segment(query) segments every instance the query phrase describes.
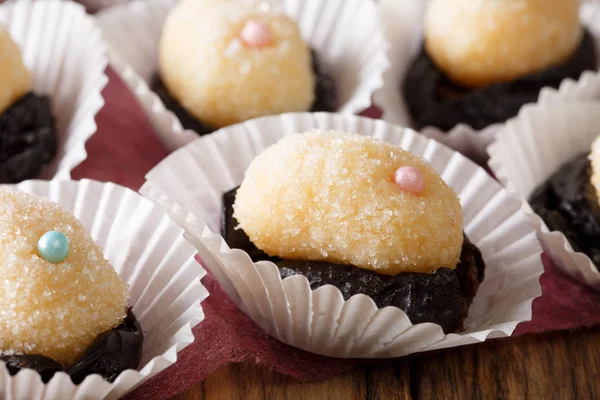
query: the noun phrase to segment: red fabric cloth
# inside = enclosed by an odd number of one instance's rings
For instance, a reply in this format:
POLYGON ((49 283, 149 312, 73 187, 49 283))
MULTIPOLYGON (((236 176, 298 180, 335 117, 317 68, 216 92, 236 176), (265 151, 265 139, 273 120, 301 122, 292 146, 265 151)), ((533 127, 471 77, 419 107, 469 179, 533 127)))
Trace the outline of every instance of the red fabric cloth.
MULTIPOLYGON (((203 281, 211 296, 202 303, 207 318, 195 329, 196 341, 179 354, 177 363, 128 395, 127 399, 165 399, 182 392, 226 363, 248 361, 271 368, 278 372, 306 381, 323 380, 350 370, 358 363, 365 361, 333 359, 315 355, 291 347, 272 339, 231 303, 210 273, 203 281)), ((74 179, 89 178, 105 181, 112 181, 137 190, 144 181, 144 175, 167 154, 156 137, 135 100, 126 87, 110 70, 110 82, 104 92, 106 104, 97 117, 98 131, 87 144, 88 159, 73 172, 74 179)), ((533 302, 533 321, 520 324, 515 331, 515 335, 538 333, 551 330, 564 330, 600 324, 600 294, 575 282, 557 270, 549 259, 543 255, 545 270, 541 280, 543 295, 533 302)))

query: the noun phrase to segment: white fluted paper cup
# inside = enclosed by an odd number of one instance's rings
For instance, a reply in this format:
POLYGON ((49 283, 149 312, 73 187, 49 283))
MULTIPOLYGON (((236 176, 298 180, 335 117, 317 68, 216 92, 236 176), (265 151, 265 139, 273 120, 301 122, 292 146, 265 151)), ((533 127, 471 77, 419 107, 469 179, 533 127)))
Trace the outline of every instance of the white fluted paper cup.
MULTIPOLYGON (((392 66, 384 73, 384 87, 375 94, 375 101, 383 110, 383 119, 389 122, 405 126, 411 126, 412 120, 400 89, 403 81, 413 61, 421 50, 423 38, 423 25, 425 10, 428 2, 421 0, 378 0, 379 13, 386 30, 386 35, 390 44, 389 58, 392 66)), ((465 124, 459 124, 447 133, 433 127, 427 127, 422 130, 423 134, 439 141, 479 162, 487 160, 486 148, 491 144, 503 124, 493 124, 481 130, 476 130, 465 124)), ((545 102, 558 98, 574 98, 585 96, 591 89, 584 89, 594 84, 597 98, 600 98, 600 76, 598 72, 587 71, 583 73, 578 82, 566 78, 560 87, 560 97, 555 89, 545 88, 540 91, 540 100, 545 102)), ((600 0, 589 0, 581 5, 580 19, 596 40, 597 55, 600 59, 600 0)))
MULTIPOLYGON (((331 75, 336 85, 339 105, 338 112, 347 113, 359 113, 372 105, 372 96, 383 84, 383 73, 388 67, 387 44, 374 1, 368 0, 280 0, 284 11, 298 22, 303 36, 319 54, 319 60, 331 75)), ((136 96, 158 135, 166 147, 173 150, 193 141, 198 135, 190 130, 184 130, 174 113, 167 109, 157 95, 147 86, 158 70, 158 44, 163 23, 176 0, 139 0, 99 12, 97 19, 111 48, 109 56, 111 64, 136 96)))
POLYGON ((396 357, 417 352, 481 342, 488 339, 510 336, 517 324, 531 319, 531 303, 541 292, 539 277, 543 270, 541 251, 534 227, 521 210, 521 202, 508 195, 502 187, 483 170, 460 154, 411 130, 371 119, 348 115, 321 113, 293 113, 257 119, 223 129, 215 133, 198 139, 173 153, 147 174, 141 193, 170 211, 173 218, 186 228, 188 239, 194 243, 204 264, 217 278, 234 302, 267 332, 281 341, 308 351, 335 357, 370 358, 396 357), (327 286, 311 291, 307 278, 295 275, 282 280, 275 264, 268 261, 253 263, 245 252, 237 249, 230 249, 219 234, 222 194, 239 185, 250 162, 261 152, 284 136, 309 130, 314 128, 339 130, 377 137, 398 145, 429 161, 459 196, 464 211, 465 231, 470 240, 482 250, 486 265, 485 277, 470 308, 463 333, 445 335, 440 326, 432 323, 412 324, 406 314, 396 306, 378 309, 372 299, 364 295, 355 295, 345 302, 338 288, 327 286))
MULTIPOLYGON (((539 185, 543 183, 563 165, 577 155, 590 151, 592 142, 600 133, 600 103, 570 103, 566 104, 538 105, 525 107, 516 118, 508 122, 488 150, 490 156, 489 165, 497 177, 508 189, 526 200, 539 185)), ((600 289, 600 273, 589 257, 582 252, 575 252, 563 233, 556 231, 551 232, 539 216, 527 205, 523 211, 534 218, 540 230, 538 234, 544 248, 567 274, 593 287, 600 289)))
POLYGON ((196 249, 182 237, 184 232, 166 213, 143 196, 118 185, 88 180, 74 181, 42 181, 32 180, 10 187, 50 199, 73 213, 104 250, 104 256, 108 259, 124 281, 129 285, 131 295, 130 304, 145 334, 141 361, 139 370, 126 370, 111 384, 98 375, 89 375, 80 385, 74 385, 67 373, 58 373, 45 385, 36 371, 25 369, 11 377, 3 362, 0 362, 0 399, 116 399, 177 362, 177 353, 194 341, 192 329, 205 318, 200 303, 209 295, 200 282, 206 271, 194 260, 196 249))
POLYGON ((0 6, 0 24, 5 26, 20 48, 26 67, 31 71, 33 79, 33 91, 37 94, 45 94, 51 98, 52 113, 55 118, 58 137, 57 153, 53 161, 45 166, 39 178, 69 179, 71 171, 88 157, 84 144, 96 131, 95 116, 104 104, 101 92, 109 80, 104 72, 108 63, 105 46, 100 29, 81 5, 68 1, 44 0, 20 0, 7 2, 0 6))

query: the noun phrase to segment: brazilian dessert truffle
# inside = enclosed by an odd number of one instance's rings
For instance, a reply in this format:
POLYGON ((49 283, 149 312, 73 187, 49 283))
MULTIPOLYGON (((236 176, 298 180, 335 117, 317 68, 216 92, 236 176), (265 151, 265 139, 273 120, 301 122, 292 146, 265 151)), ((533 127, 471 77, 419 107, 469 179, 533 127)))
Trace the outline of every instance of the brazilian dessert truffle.
POLYGON ((31 77, 22 60, 19 48, 4 28, 0 26, 0 95, 0 183, 14 183, 36 177, 40 172, 43 166, 51 161, 55 157, 57 141, 53 118, 50 109, 50 101, 48 97, 35 95, 32 91, 31 77))
POLYGON ((566 237, 575 251, 582 252, 589 256, 596 267, 600 268, 600 207, 599 203, 600 183, 600 137, 595 140, 589 153, 579 154, 562 166, 555 172, 531 194, 529 201, 533 209, 544 221, 550 230, 561 231, 566 237))
POLYGON ((278 265, 282 278, 299 273, 307 277, 313 289, 328 284, 336 286, 346 299, 360 293, 370 296, 379 307, 396 306, 405 311, 413 323, 430 322, 439 324, 446 333, 460 330, 470 304, 484 273, 484 264, 480 252, 463 234, 463 220, 460 202, 456 195, 429 164, 399 147, 371 138, 339 132, 312 131, 286 137, 266 150, 252 161, 240 186, 224 194, 222 233, 229 245, 246 251, 254 261, 270 260, 278 265))
POLYGON ((461 123, 465 123, 478 130, 492 124, 503 122, 516 115, 523 105, 536 101, 542 87, 558 87, 565 78, 578 79, 583 71, 597 69, 595 44, 591 35, 583 29, 579 20, 579 0, 555 0, 550 6, 545 0, 431 0, 426 8, 423 49, 412 64, 403 83, 403 95, 417 127, 433 126, 446 131, 461 123))
POLYGON ((336 96, 333 82, 320 66, 316 55, 302 38, 298 24, 266 2, 253 0, 220 0, 216 1, 183 1, 178 3, 170 13, 163 27, 159 47, 159 76, 152 86, 168 108, 176 114, 184 128, 192 129, 201 134, 210 132, 216 129, 257 117, 288 112, 305 111, 335 111, 336 96))
POLYGON ((75 217, 56 204, 29 194, 0 189, 0 270, 3 280, 0 291, 0 360, 4 361, 11 375, 24 368, 31 368, 38 371, 44 381, 48 381, 57 371, 66 371, 76 384, 92 373, 98 373, 111 382, 124 370, 137 367, 140 362, 143 334, 134 316, 127 308, 129 293, 127 286, 104 257, 101 249, 75 217))

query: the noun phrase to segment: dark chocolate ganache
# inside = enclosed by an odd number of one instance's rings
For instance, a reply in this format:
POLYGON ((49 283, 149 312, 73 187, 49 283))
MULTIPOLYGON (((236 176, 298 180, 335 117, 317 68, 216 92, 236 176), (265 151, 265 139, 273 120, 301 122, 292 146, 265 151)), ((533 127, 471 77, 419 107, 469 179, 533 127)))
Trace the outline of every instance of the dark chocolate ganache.
POLYGON ((434 63, 423 48, 411 66, 403 82, 401 82, 402 92, 417 129, 432 126, 447 132, 460 123, 468 124, 477 131, 495 123, 501 123, 517 115, 523 105, 537 101, 540 90, 544 87, 558 87, 565 78, 578 79, 583 71, 597 69, 597 62, 594 38, 587 30, 577 50, 571 57, 561 64, 536 73, 530 74, 511 82, 497 84, 486 87, 471 89, 462 87, 452 82, 434 63))
POLYGON ((561 167, 545 182, 535 189, 530 197, 529 202, 534 211, 542 218, 550 230, 556 230, 562 232, 567 238, 574 250, 587 254, 596 266, 600 266, 600 208, 595 190, 590 181, 592 172, 587 153, 577 156, 561 167))
POLYGON ((353 266, 336 264, 328 262, 287 260, 269 256, 254 246, 242 229, 235 229, 239 223, 233 216, 233 205, 237 188, 223 194, 222 235, 230 247, 243 250, 248 253, 253 261, 270 260, 278 266, 282 279, 296 274, 305 276, 313 290, 321 286, 330 284, 338 288, 346 301, 355 294, 364 294, 372 298, 378 307, 394 306, 403 310, 408 316, 413 324, 432 322, 440 325, 445 333, 460 331, 470 305, 480 283, 483 279, 485 265, 479 249, 468 240, 465 235, 460 262, 454 270, 442 267, 430 274, 408 272, 393 276, 381 274, 353 266))
MULTIPOLYGON (((313 49, 312 54, 312 66, 316 79, 315 96, 315 100, 311 108, 310 112, 332 112, 336 110, 337 106, 337 93, 334 81, 326 69, 319 61, 317 55, 313 49)), ((159 74, 156 74, 150 86, 159 97, 166 107, 175 114, 181 123, 184 129, 190 129, 201 135, 212 133, 216 129, 204 124, 186 110, 179 102, 176 98, 172 96, 163 82, 159 74)))
POLYGON ((54 118, 51 112, 50 99, 45 96, 38 96, 33 93, 28 93, 3 112, 0 116, 0 183, 17 183, 27 179, 35 178, 40 172, 43 166, 48 163, 55 157, 57 149, 57 137, 54 118))
POLYGON ((5 362, 10 375, 15 375, 22 369, 27 368, 36 370, 41 376, 42 380, 47 383, 56 373, 62 371, 67 373, 75 384, 81 383, 88 375, 99 374, 109 382, 113 382, 120 373, 128 369, 137 369, 141 359, 144 335, 141 327, 134 314, 129 309, 127 316, 121 325, 98 336, 88 348, 80 360, 70 367, 65 369, 62 365, 52 359, 39 355, 14 355, 0 356, 0 360, 5 362))

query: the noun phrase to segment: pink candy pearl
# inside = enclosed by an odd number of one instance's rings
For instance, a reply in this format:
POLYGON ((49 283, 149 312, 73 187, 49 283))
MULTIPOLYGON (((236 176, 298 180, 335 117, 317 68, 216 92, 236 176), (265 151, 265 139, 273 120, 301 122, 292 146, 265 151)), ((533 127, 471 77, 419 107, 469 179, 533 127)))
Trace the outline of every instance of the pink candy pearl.
POLYGON ((261 47, 269 45, 271 43, 272 39, 271 31, 267 25, 263 23, 250 20, 248 20, 241 32, 241 37, 245 44, 252 47, 261 47))
POLYGON ((422 175, 419 170, 413 167, 409 166, 403 166, 398 168, 394 174, 394 182, 403 190, 415 194, 419 194, 423 190, 424 184, 424 179, 422 175))

